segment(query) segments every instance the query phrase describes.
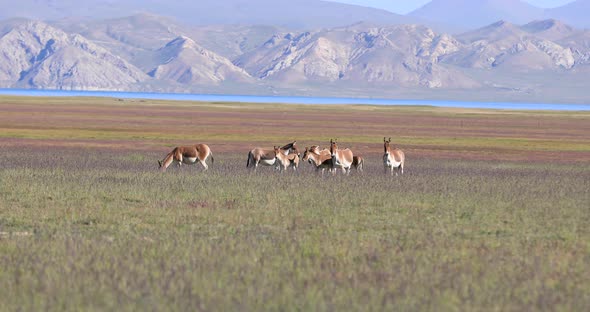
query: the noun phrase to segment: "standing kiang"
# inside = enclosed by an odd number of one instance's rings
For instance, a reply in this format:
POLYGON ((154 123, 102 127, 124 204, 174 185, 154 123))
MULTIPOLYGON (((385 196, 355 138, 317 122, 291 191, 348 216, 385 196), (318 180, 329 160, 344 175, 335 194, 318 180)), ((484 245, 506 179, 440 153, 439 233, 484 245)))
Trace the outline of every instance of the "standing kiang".
POLYGON ((323 176, 325 169, 332 171, 333 167, 331 154, 329 149, 320 150, 319 146, 315 145, 305 149, 302 159, 304 161, 306 161, 313 165, 316 169, 316 172, 320 172, 323 176))
POLYGON ((285 154, 279 146, 274 147, 275 156, 276 160, 275 159, 276 164, 281 172, 285 171, 289 168, 293 168, 294 171, 297 171, 300 161, 300 157, 299 153, 285 154))
POLYGON ((332 167, 335 173, 335 169, 341 169, 343 173, 348 174, 350 173, 350 170, 353 164, 354 160, 353 152, 349 148, 344 149, 340 149, 337 144, 337 141, 330 139, 330 150, 332 161, 332 167))
MULTIPOLYGON (((256 171, 259 165, 266 166, 277 166, 277 160, 274 149, 266 149, 257 147, 248 152, 247 164, 246 168, 252 168, 256 171)), ((294 142, 287 144, 279 149, 281 154, 285 155, 296 154, 298 155, 299 153, 296 146, 296 140, 294 142)))
POLYGON ((397 148, 391 148, 391 137, 388 141, 384 136, 383 142, 384 140, 384 154, 383 156, 384 170, 386 174, 389 170, 392 176, 395 172, 396 177, 399 173, 403 175, 405 159, 405 156, 403 151, 397 148))

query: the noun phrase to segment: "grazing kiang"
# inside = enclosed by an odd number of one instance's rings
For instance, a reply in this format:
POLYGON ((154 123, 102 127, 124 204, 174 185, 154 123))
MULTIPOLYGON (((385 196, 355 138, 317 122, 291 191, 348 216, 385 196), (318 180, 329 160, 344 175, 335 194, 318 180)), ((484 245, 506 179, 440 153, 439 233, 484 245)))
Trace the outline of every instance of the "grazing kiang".
POLYGON ((300 162, 300 157, 298 153, 284 154, 283 150, 279 147, 275 145, 274 150, 276 161, 277 166, 278 166, 280 171, 283 172, 287 170, 289 168, 293 168, 294 172, 295 170, 296 172, 300 162))
POLYGON ((397 148, 392 149, 390 144, 392 139, 390 137, 388 141, 384 136, 384 151, 383 160, 385 173, 390 172, 392 176, 395 172, 396 177, 398 174, 398 172, 403 175, 404 170, 405 156, 403 151, 397 148))
POLYGON ((311 163, 319 173, 320 170, 323 176, 325 169, 332 170, 333 167, 332 162, 332 158, 329 149, 320 150, 319 146, 311 146, 313 147, 306 148, 304 152, 302 160, 311 163))
POLYGON ((199 163, 207 170, 208 166, 206 162, 209 157, 211 158, 211 163, 214 163, 214 158, 210 149, 206 144, 195 144, 197 145, 175 147, 164 159, 158 162, 160 170, 165 171, 172 163, 176 163, 179 167, 182 164, 190 164, 188 165, 199 163))
POLYGON ((338 169, 342 169, 343 173, 349 174, 354 160, 353 152, 349 149, 339 149, 336 140, 330 139, 330 151, 332 159, 332 167, 334 170, 338 169))
MULTIPOLYGON (((255 172, 259 165, 266 166, 275 166, 277 165, 275 152, 274 149, 265 149, 257 147, 251 150, 248 154, 247 164, 247 168, 254 168, 255 172)), ((299 154, 299 153, 296 147, 296 141, 295 141, 280 148, 280 152, 285 155, 294 154, 299 154)))

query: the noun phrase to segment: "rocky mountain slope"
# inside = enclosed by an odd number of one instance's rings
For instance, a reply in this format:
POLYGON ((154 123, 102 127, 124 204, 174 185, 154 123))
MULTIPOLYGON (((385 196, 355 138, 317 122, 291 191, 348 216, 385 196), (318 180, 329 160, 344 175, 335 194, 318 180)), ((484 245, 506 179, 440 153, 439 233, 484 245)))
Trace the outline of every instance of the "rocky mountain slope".
POLYGON ((239 82, 247 82, 252 81, 252 77, 246 73, 243 69, 237 67, 229 60, 203 48, 191 39, 184 36, 180 36, 156 51, 154 60, 159 64, 147 74, 157 79, 165 79, 174 81, 184 84, 215 84, 227 80, 239 82))
POLYGON ((526 24, 520 28, 526 31, 544 39, 554 41, 559 40, 573 35, 577 32, 574 28, 560 21, 553 19, 548 19, 544 20, 536 20, 526 24))
POLYGON ((349 26, 306 31, 253 25, 189 27, 160 16, 142 14, 137 16, 99 21, 58 21, 51 24, 23 19, 0 21, 0 87, 177 92, 263 93, 308 95, 321 94, 328 90, 334 94, 385 96, 389 94, 407 94, 414 97, 424 94, 495 94, 499 92, 508 96, 534 96, 563 84, 568 86, 567 93, 585 95, 589 82, 581 77, 590 70, 590 32, 574 28, 556 20, 537 20, 521 26, 502 21, 455 36, 439 32, 422 25, 401 25, 381 26, 370 23, 357 23, 349 26))
POLYGON ((212 51, 227 58, 233 58, 257 47, 273 35, 286 29, 272 26, 258 25, 217 25, 195 26, 184 24, 172 19, 152 14, 143 13, 126 17, 101 20, 87 20, 67 19, 50 22, 50 24, 67 32, 78 33, 85 37, 102 45, 114 52, 127 58, 133 59, 133 63, 149 71, 151 64, 144 65, 142 58, 146 56, 145 50, 154 50, 162 47, 179 36, 185 36, 191 38, 204 48, 212 51))
POLYGON ((476 82, 454 69, 443 66, 438 63, 438 58, 442 55, 459 50, 459 43, 450 36, 437 34, 427 27, 411 25, 373 28, 368 28, 358 25, 354 27, 339 28, 311 33, 276 35, 259 48, 236 59, 235 64, 246 69, 251 75, 264 79, 276 79, 293 82, 310 81, 351 81, 385 85, 390 84, 405 86, 422 86, 431 88, 446 87, 460 88, 477 86, 476 82))
MULTIPOLYGON (((536 70, 571 69, 576 63, 571 49, 525 31, 525 29, 532 29, 531 24, 526 25, 522 28, 505 21, 501 21, 483 28, 457 36, 459 40, 465 44, 461 49, 444 57, 443 62, 463 67, 488 69, 498 67, 508 67, 513 70, 536 70)), ((565 28, 563 37, 569 35, 570 28, 565 28)), ((558 36, 555 31, 552 36, 558 36)))
POLYGON ((0 79, 2 87, 21 87, 65 89, 114 90, 124 90, 147 79, 147 75, 131 64, 98 45, 77 34, 70 34, 41 22, 29 21, 17 21, 10 30, 5 32, 0 39, 0 79))

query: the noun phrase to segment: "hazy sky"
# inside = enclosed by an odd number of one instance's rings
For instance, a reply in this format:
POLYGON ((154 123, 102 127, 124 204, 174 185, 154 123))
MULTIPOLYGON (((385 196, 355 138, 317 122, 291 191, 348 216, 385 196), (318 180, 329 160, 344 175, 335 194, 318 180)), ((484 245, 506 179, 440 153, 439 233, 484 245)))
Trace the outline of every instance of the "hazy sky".
MULTIPOLYGON (((328 0, 330 1, 354 4, 385 9, 397 13, 405 14, 431 1, 429 0, 328 0)), ((538 7, 545 7, 547 8, 560 6, 575 0, 524 0, 538 7)))

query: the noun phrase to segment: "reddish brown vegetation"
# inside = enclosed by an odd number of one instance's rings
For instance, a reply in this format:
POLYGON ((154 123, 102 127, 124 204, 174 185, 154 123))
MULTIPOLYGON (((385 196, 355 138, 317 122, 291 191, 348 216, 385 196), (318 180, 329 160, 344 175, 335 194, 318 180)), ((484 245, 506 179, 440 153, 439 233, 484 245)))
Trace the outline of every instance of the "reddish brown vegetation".
POLYGON ((577 162, 590 160, 590 152, 586 150, 550 149, 524 149, 514 145, 472 146, 465 144, 423 143, 413 144, 413 138, 428 139, 454 140, 486 138, 531 140, 532 144, 538 139, 565 142, 590 142, 590 119, 589 115, 504 112, 406 108, 370 107, 341 109, 315 106, 215 105, 185 105, 172 102, 165 105, 137 102, 122 105, 112 99, 95 99, 90 104, 85 99, 63 99, 63 104, 45 104, 37 99, 19 99, 19 103, 1 103, 0 129, 26 132, 18 138, 7 136, 0 137, 0 146, 85 147, 132 150, 163 151, 174 145, 193 143, 208 143, 214 152, 246 152, 254 146, 270 147, 297 139, 300 146, 319 144, 327 148, 326 138, 337 137, 346 146, 365 155, 375 156, 382 153, 382 136, 393 137, 393 144, 407 152, 409 161, 413 158, 469 159, 488 160, 577 162), (64 130, 74 132, 86 130, 110 133, 110 138, 70 138, 65 135, 35 139, 27 136, 27 131, 64 130), (404 138, 405 142, 396 144, 397 138, 404 138), (275 142, 267 137, 280 138, 275 142), (130 139, 130 133, 138 136, 130 139), (374 136, 374 142, 369 139, 374 136))

